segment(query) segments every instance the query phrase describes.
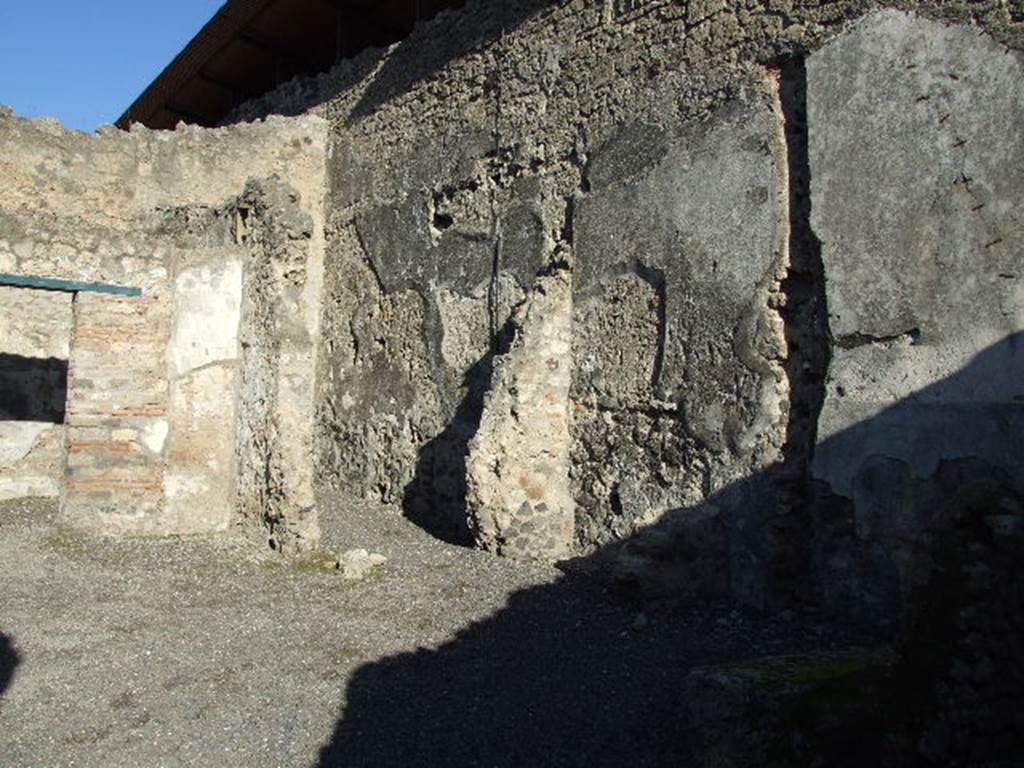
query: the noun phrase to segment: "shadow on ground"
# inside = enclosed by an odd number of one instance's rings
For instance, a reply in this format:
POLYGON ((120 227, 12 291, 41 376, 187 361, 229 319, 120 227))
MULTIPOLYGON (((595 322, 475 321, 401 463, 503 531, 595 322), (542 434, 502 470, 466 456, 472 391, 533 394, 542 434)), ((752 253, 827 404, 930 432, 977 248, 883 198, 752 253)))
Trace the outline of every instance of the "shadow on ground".
MULTIPOLYGON (((766 617, 739 619, 713 600, 714 594, 693 590, 690 602, 643 607, 609 591, 587 571, 599 568, 608 551, 568 564, 558 582, 514 593, 503 611, 462 631, 454 640, 435 649, 423 649, 362 666, 349 681, 345 705, 330 742, 322 751, 319 766, 524 766, 649 766, 686 765, 693 757, 685 683, 694 666, 772 654, 805 652, 844 640, 838 625, 824 628, 766 617)), ((820 443, 826 462, 848 456, 870 467, 872 448, 896 444, 901 455, 920 449, 932 466, 931 488, 921 498, 927 526, 942 532, 960 515, 992 515, 1007 499, 977 496, 978 480, 1018 501, 1023 497, 994 455, 976 456, 976 448, 1011 456, 1020 446, 1000 444, 1024 413, 1019 390, 1024 379, 1024 332, 1007 337, 974 358, 963 370, 924 389, 820 443), (944 457, 966 457, 970 472, 948 471, 944 457), (957 508, 962 489, 951 484, 973 488, 969 507, 957 508)), ((685 523, 700 511, 683 508, 668 514, 659 528, 666 547, 647 549, 651 567, 704 578, 672 560, 688 557, 685 523)), ((764 476, 754 476, 709 500, 711 507, 750 497, 763 487, 764 476)), ((928 674, 917 676, 925 702, 947 656, 928 674)), ((728 569, 732 543, 726 521, 718 567, 728 569)), ((849 517, 848 501, 835 497, 836 514, 849 517)), ((864 764, 860 754, 835 765, 864 764)), ((870 563, 886 573, 886 562, 870 563)))
POLYGON ((16 668, 20 660, 9 638, 0 631, 0 697, 9 686, 13 679, 16 668))
POLYGON ((456 640, 437 649, 405 654, 362 667, 349 683, 346 708, 331 741, 321 754, 320 766, 388 766, 671 765, 686 756, 680 690, 690 665, 713 658, 682 619, 650 632, 636 627, 635 611, 569 576, 554 585, 528 589, 513 595, 504 611, 463 631, 456 640))

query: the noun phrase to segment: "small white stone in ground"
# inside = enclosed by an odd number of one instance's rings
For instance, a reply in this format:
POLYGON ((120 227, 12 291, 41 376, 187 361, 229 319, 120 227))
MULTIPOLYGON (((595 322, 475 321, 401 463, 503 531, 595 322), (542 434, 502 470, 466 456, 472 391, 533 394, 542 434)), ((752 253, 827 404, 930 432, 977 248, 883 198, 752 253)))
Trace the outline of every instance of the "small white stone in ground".
POLYGON ((364 549, 353 549, 342 554, 339 559, 339 567, 344 578, 354 580, 360 580, 366 578, 378 566, 386 562, 387 558, 379 553, 370 553, 364 549))

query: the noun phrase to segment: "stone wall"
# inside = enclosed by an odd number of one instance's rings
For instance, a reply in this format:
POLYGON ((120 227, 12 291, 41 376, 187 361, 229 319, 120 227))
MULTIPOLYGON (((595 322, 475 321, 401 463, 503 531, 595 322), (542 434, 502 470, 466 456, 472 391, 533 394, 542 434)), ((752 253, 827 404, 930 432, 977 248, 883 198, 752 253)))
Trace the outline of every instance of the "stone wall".
MULTIPOLYGON (((643 586, 768 606, 819 596, 841 611, 854 601, 865 618, 897 615, 899 599, 929 575, 906 550, 929 545, 933 518, 884 508, 879 497, 906 499, 951 459, 977 457, 1008 494, 1020 491, 1018 405, 1013 386, 1021 306, 1019 90, 1022 19, 1006 3, 729 3, 725 2, 476 4, 441 16, 392 49, 366 53, 321 77, 285 86, 235 116, 311 109, 332 122, 331 183, 317 425, 317 474, 325 490, 402 504, 408 516, 439 536, 533 557, 563 558, 566 543, 520 546, 504 534, 534 523, 535 462, 568 454, 576 553, 617 552, 620 575, 643 586), (530 332, 527 317, 546 276, 563 268, 572 279, 570 349, 552 356, 548 333, 530 332), (561 434, 527 407, 520 391, 528 365, 555 360, 551 382, 570 369, 568 430, 561 434), (867 491, 876 456, 899 465, 867 491), (1002 371, 981 387, 969 361, 978 354, 985 370, 1002 371)), ((560 494, 557 471, 545 490, 560 494)))
POLYGON ((324 238, 323 232, 324 134, 320 134, 304 148, 308 165, 302 192, 276 178, 248 185, 238 204, 248 253, 242 286, 241 349, 236 456, 238 464, 238 507, 243 517, 260 522, 269 532, 270 547, 305 551, 317 545, 319 533, 313 486, 314 395, 320 315, 324 238))
POLYGON ((818 504, 816 524, 823 545, 817 578, 828 597, 840 605, 859 604, 867 615, 877 614, 879 606, 905 603, 934 575, 934 543, 963 511, 956 506, 985 489, 990 515, 1021 507, 1024 412, 1024 211, 1024 135, 1024 61, 975 29, 929 22, 889 12, 868 19, 808 60, 812 227, 821 241, 833 348, 811 475, 827 497, 818 504))
MULTIPOLYGON (((479 1, 437 17, 388 50, 367 51, 317 79, 294 82, 238 110, 238 120, 277 111, 318 115, 220 129, 81 136, 42 122, 0 120, 0 262, 8 270, 140 285, 141 300, 78 295, 70 335, 66 516, 101 530, 178 531, 223 528, 234 515, 261 523, 275 549, 347 543, 345 525, 317 512, 317 493, 389 503, 437 536, 519 557, 611 556, 621 578, 644 589, 772 607, 810 600, 873 623, 901 618, 916 591, 934 586, 937 547, 972 509, 1019 515, 1021 488, 1022 172, 1022 16, 1014 3, 664 0, 491 3, 479 1)), ((17 463, 35 455, 32 447, 7 451, 17 463)))
MULTIPOLYGON (((66 397, 58 421, 66 423, 66 441, 53 439, 33 449, 26 437, 5 444, 4 471, 22 473, 11 481, 16 495, 62 491, 62 518, 69 524, 106 533, 187 533, 223 529, 238 520, 239 500, 264 481, 253 478, 244 460, 249 449, 239 415, 256 406, 244 383, 250 373, 245 351, 247 334, 265 309, 286 302, 307 302, 293 312, 297 325, 315 335, 323 235, 321 224, 325 125, 316 119, 281 120, 220 131, 185 129, 175 132, 103 131, 93 136, 66 130, 50 121, 27 121, 4 115, 0 118, 0 256, 4 272, 139 287, 141 298, 82 292, 68 294, 4 288, 4 325, 0 331, 0 353, 61 360, 66 397), (286 205, 310 211, 301 263, 311 295, 283 296, 272 284, 254 301, 244 293, 254 282, 267 281, 260 268, 262 253, 249 240, 255 226, 249 179, 288 189, 286 205), (44 485, 25 482, 26 465, 47 447, 44 485), (7 321, 10 314, 47 321, 58 306, 66 314, 43 329, 7 321), (24 339, 36 339, 26 352, 24 339)), ((269 417, 295 421, 274 449, 285 454, 309 439, 312 401, 305 408, 269 417)), ((311 492, 307 473, 291 479, 292 486, 274 490, 281 499, 305 509, 311 492)), ((313 384, 312 354, 294 354, 290 378, 313 384)), ((22 435, 36 423, 17 422, 22 435)), ((270 217, 274 206, 263 206, 259 214, 270 217)))
POLYGON ((569 394, 571 381, 572 283, 569 271, 560 269, 539 278, 530 298, 516 309, 512 319, 516 338, 508 352, 497 359, 489 391, 485 398, 479 427, 468 447, 467 470, 467 504, 470 511, 469 523, 478 546, 512 557, 568 557, 573 553, 574 503, 570 481, 569 394))

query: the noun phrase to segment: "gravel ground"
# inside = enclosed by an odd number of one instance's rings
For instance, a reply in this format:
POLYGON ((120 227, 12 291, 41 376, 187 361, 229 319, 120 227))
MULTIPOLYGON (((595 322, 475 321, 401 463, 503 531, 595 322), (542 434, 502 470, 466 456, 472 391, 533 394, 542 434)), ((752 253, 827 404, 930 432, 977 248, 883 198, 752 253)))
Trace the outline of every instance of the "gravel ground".
POLYGON ((667 604, 642 608, 593 581, 547 567, 517 564, 436 541, 391 510, 339 505, 331 511, 354 531, 349 545, 383 553, 389 561, 364 582, 347 582, 335 570, 289 565, 240 536, 123 541, 81 537, 55 526, 53 504, 34 501, 0 504, 0 688, 4 687, 4 658, 17 654, 12 678, 0 697, 0 766, 374 766, 677 765, 686 758, 681 683, 693 665, 834 645, 823 628, 777 619, 755 619, 722 609, 688 612, 667 604))

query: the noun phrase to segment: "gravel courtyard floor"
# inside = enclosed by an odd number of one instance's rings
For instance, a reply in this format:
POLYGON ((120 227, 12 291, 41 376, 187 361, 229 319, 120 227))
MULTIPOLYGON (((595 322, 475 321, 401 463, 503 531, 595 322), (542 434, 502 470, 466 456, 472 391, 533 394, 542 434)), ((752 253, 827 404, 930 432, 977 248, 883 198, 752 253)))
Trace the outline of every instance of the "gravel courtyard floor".
POLYGON ((0 504, 0 630, 17 661, 0 701, 0 766, 383 766, 678 765, 686 758, 681 683, 693 665, 826 646, 821 628, 770 618, 757 620, 724 610, 684 611, 671 605, 639 606, 600 583, 549 567, 518 564, 436 541, 392 510, 341 506, 332 513, 349 520, 353 546, 385 554, 389 561, 364 582, 347 582, 335 571, 290 565, 241 536, 122 541, 83 537, 58 528, 53 504, 32 501, 0 504))

